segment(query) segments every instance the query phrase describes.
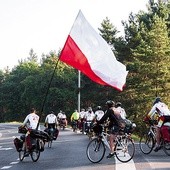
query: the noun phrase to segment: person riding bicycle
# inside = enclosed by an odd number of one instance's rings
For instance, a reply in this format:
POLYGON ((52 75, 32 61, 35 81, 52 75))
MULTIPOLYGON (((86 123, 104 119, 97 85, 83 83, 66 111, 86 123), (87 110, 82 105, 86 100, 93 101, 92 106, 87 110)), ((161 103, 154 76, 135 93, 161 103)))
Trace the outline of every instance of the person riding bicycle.
POLYGON ((154 149, 154 150, 156 153, 159 149, 160 151, 161 146, 160 145, 160 139, 161 135, 160 133, 160 129, 163 125, 166 122, 170 122, 170 110, 169 110, 167 105, 166 104, 162 102, 160 97, 156 97, 156 98, 151 109, 147 115, 147 116, 149 119, 153 119, 154 115, 157 114, 158 114, 159 118, 158 116, 158 124, 156 126, 156 145, 154 149))
POLYGON ((79 128, 81 132, 84 132, 85 128, 84 126, 85 116, 86 113, 84 108, 82 108, 79 114, 79 128))
MULTIPOLYGON (((36 113, 36 111, 33 107, 32 109, 31 107, 30 114, 28 114, 24 120, 23 125, 22 124, 23 128, 25 126, 29 129, 36 129, 40 130, 40 126, 38 125, 39 121, 39 117, 36 113)), ((26 156, 30 155, 29 154, 28 151, 29 153, 29 146, 30 148, 32 144, 31 142, 30 133, 28 130, 27 132, 23 138, 24 138, 24 141, 23 145, 25 145, 26 151, 25 157, 26 156)))
POLYGON ((108 107, 105 114, 104 115, 98 122, 97 120, 97 124, 103 124, 108 118, 109 120, 109 126, 108 128, 110 132, 110 138, 109 138, 111 151, 107 157, 108 158, 112 158, 110 157, 114 156, 114 148, 115 146, 114 141, 116 138, 116 136, 119 132, 120 127, 119 123, 119 119, 122 119, 120 114, 121 113, 117 111, 115 107, 115 102, 111 100, 108 100, 106 103, 107 107, 108 107))
POLYGON ((85 132, 88 133, 91 128, 94 121, 95 115, 92 109, 92 107, 88 107, 87 112, 85 114, 85 132))
POLYGON ((79 111, 78 113, 77 109, 75 109, 71 116, 70 121, 71 119, 72 126, 72 128, 75 123, 75 125, 77 130, 78 126, 79 116, 79 111))
POLYGON ((56 140, 58 136, 59 130, 57 128, 58 123, 57 118, 57 117, 54 113, 53 111, 49 111, 51 112, 46 116, 45 121, 45 125, 44 126, 48 128, 44 130, 48 133, 49 133, 51 128, 53 129, 53 137, 54 135, 53 139, 56 140))
POLYGON ((97 109, 94 114, 95 114, 95 121, 99 121, 103 116, 104 115, 104 111, 103 111, 101 106, 97 106, 97 109))

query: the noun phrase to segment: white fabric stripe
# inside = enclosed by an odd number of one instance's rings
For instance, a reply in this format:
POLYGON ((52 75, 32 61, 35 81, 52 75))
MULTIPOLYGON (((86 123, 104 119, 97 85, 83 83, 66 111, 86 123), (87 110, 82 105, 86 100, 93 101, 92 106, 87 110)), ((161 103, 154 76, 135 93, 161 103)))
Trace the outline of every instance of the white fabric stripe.
POLYGON ((75 21, 71 30, 70 35, 80 49, 86 57, 91 67, 95 74, 99 77, 105 82, 120 89, 122 89, 122 87, 125 83, 126 81, 126 77, 128 73, 126 69, 125 65, 124 65, 118 61, 116 59, 110 47, 106 42, 91 26, 88 22, 83 15, 81 11, 80 11, 75 21))

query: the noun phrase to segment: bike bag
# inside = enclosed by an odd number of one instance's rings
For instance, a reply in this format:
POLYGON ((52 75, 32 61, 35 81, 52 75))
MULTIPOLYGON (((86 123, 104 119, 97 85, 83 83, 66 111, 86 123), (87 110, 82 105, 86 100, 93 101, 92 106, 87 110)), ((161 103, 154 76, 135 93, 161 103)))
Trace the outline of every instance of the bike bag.
POLYGON ((170 142, 170 127, 168 126, 164 126, 164 124, 161 128, 161 134, 164 140, 170 142))
POLYGON ((18 138, 15 138, 14 140, 14 144, 16 149, 18 152, 22 149, 23 145, 23 141, 18 138))

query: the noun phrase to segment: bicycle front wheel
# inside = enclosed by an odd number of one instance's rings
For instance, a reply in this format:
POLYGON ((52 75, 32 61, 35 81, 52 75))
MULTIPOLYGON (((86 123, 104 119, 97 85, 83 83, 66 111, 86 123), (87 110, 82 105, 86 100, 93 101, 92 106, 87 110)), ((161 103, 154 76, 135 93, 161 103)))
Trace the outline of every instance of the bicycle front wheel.
POLYGON ((25 148, 21 148, 23 149, 19 151, 19 160, 22 161, 23 161, 23 160, 25 156, 26 151, 25 148))
POLYGON ((96 139, 92 139, 89 143, 86 150, 86 154, 88 158, 92 163, 96 163, 100 162, 103 158, 105 154, 106 149, 104 143, 101 139, 95 138, 96 139))
POLYGON ((144 154, 148 154, 151 153, 151 152, 153 149, 155 145, 155 141, 152 135, 151 135, 147 133, 145 133, 145 135, 144 133, 140 139, 139 144, 140 149, 144 154))
POLYGON ((123 138, 119 141, 116 143, 115 147, 114 151, 115 149, 115 155, 117 159, 121 162, 125 163, 129 161, 133 158, 135 151, 135 147, 134 143, 132 139, 128 137, 125 137, 123 138))

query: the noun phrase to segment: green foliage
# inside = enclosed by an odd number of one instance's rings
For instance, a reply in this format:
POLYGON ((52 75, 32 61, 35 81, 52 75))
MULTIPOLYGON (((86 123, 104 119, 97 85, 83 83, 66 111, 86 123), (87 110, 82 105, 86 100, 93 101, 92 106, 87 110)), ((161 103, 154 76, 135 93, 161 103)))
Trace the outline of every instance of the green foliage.
POLYGON ((10 71, 7 69, 3 71, 0 71, 0 113, 0 121, 23 121, 31 107, 35 107, 41 116, 41 121, 44 121, 46 115, 51 109, 57 114, 61 110, 65 111, 68 117, 77 107, 77 95, 80 89, 81 95, 81 108, 87 109, 90 105, 95 110, 97 105, 101 105, 105 111, 105 102, 108 100, 120 101, 123 105, 129 118, 137 124, 136 133, 140 134, 146 127, 142 120, 144 116, 151 108, 153 99, 159 95, 165 103, 169 104, 170 102, 169 96, 170 92, 170 21, 170 4, 159 1, 155 4, 154 0, 148 2, 148 12, 141 11, 137 14, 130 13, 128 21, 121 21, 124 27, 125 35, 124 37, 118 35, 119 31, 113 25, 108 18, 104 19, 99 30, 101 35, 111 47, 118 61, 119 61, 126 65, 129 72, 127 78, 126 84, 122 93, 110 87, 102 86, 95 83, 85 76, 86 75, 81 74, 81 89, 77 88, 78 80, 78 71, 59 61, 58 57, 60 52, 56 53, 52 51, 47 55, 43 54, 40 63, 38 63, 36 53, 31 49, 27 60, 20 61, 18 65, 10 71))

